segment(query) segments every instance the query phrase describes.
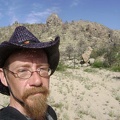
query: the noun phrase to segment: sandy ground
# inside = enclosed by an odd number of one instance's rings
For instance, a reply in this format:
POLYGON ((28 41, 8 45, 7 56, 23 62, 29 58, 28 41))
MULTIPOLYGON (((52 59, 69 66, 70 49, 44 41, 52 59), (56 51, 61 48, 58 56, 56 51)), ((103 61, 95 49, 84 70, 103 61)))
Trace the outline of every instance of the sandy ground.
MULTIPOLYGON (((54 75, 51 77, 50 88, 51 91, 49 99, 49 104, 55 109, 58 116, 58 120, 120 120, 120 72, 112 72, 105 70, 97 69, 93 69, 86 67, 88 68, 70 69, 66 70, 68 71, 60 72, 56 71, 54 75)), ((0 102, 1 106, 0 107, 6 106, 7 105, 9 100, 6 96, 0 95, 0 102)))

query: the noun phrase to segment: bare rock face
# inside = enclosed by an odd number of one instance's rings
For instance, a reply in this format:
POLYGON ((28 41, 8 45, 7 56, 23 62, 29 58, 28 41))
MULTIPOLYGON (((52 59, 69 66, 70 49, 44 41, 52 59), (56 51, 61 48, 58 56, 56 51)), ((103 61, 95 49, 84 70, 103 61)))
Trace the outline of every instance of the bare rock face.
POLYGON ((62 24, 62 20, 58 17, 58 15, 54 13, 55 14, 51 14, 46 21, 46 23, 48 27, 51 26, 58 26, 62 24))

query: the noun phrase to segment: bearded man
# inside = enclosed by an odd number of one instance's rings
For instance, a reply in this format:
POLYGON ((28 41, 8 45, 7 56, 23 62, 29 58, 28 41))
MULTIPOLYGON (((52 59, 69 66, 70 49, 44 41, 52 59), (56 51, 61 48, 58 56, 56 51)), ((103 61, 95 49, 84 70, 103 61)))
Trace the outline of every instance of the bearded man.
POLYGON ((26 27, 22 26, 18 26, 13 33, 9 40, 10 41, 5 41, 0 44, 0 93, 11 96, 10 97, 10 102, 8 106, 1 109, 0 112, 0 120, 57 120, 57 117, 55 112, 52 107, 47 104, 47 99, 49 95, 49 87, 50 77, 55 71, 57 67, 59 60, 59 48, 58 50, 60 40, 59 36, 56 37, 54 41, 44 42, 40 42, 26 27))

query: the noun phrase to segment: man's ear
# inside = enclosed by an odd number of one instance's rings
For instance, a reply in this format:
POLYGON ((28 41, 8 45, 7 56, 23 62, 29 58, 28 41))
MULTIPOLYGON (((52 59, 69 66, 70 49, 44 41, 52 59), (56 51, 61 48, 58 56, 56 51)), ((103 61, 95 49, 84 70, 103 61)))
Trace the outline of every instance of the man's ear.
POLYGON ((3 69, 1 67, 0 70, 0 79, 3 85, 8 86, 4 73, 3 69))

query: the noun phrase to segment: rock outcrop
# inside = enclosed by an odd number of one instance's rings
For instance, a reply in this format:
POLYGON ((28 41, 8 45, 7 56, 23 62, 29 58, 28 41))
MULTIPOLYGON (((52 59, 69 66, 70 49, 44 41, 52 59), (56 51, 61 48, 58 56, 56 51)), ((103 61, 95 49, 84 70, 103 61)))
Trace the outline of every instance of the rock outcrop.
POLYGON ((51 14, 46 21, 46 25, 49 27, 50 26, 57 26, 62 25, 62 21, 58 16, 58 15, 54 13, 55 14, 51 14))
POLYGON ((83 61, 86 63, 88 63, 90 58, 90 56, 92 52, 93 49, 90 47, 88 47, 86 51, 82 54, 83 61))

